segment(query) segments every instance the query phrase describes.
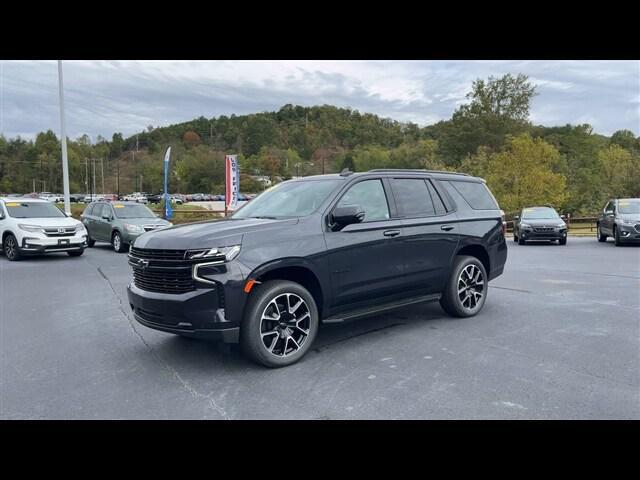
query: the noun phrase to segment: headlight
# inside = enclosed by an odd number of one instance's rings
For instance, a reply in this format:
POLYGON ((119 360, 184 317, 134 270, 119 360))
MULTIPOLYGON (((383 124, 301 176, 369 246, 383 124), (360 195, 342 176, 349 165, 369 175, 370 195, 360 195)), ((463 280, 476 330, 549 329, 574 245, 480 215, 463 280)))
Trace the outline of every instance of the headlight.
POLYGON ((39 226, 33 225, 22 224, 18 224, 18 227, 22 230, 29 232, 43 232, 43 228, 39 226))
POLYGON ((190 251, 187 258, 192 259, 211 259, 213 260, 218 259, 222 261, 228 262, 232 260, 240 253, 241 245, 235 245, 233 246, 212 248, 208 250, 204 250, 190 251))
POLYGON ((522 223, 520 225, 521 228, 532 228, 532 226, 530 224, 522 223))
POLYGON ((77 232, 81 232, 85 231, 85 229, 84 225, 80 223, 81 224, 76 225, 75 230, 77 232))
POLYGON ((124 227, 128 232, 135 233, 142 233, 144 232, 144 228, 142 226, 138 225, 130 224, 126 223, 125 222, 124 227))
POLYGON ((556 227, 558 230, 562 230, 567 228, 567 225, 564 223, 556 227))

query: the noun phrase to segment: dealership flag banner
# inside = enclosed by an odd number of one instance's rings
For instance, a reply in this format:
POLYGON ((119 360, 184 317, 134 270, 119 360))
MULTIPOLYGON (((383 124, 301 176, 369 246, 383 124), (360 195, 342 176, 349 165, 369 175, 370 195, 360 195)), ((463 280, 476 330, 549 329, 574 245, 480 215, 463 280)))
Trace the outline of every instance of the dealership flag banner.
POLYGON ((237 157, 237 155, 226 155, 225 160, 226 170, 225 174, 226 182, 225 205, 225 210, 230 207, 234 208, 237 206, 239 190, 239 167, 237 157))
POLYGON ((171 147, 169 146, 166 151, 164 159, 164 187, 165 209, 165 219, 170 219, 173 215, 170 198, 168 191, 168 183, 169 163, 170 159, 171 147))

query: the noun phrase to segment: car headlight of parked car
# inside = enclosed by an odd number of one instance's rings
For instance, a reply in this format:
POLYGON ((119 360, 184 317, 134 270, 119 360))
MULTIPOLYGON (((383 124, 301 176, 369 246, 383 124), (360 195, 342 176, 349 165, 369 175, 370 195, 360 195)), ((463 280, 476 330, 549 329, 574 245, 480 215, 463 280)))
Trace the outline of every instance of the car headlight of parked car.
POLYGON ((18 224, 18 227, 22 230, 29 232, 36 232, 43 233, 44 231, 42 227, 34 225, 20 224, 18 224))
POLYGON ((124 223, 124 227, 128 232, 133 233, 142 233, 145 231, 143 227, 139 225, 124 223))
POLYGON ((563 224, 557 226, 556 228, 559 232, 560 231, 567 229, 567 225, 565 223, 561 223, 563 224))
POLYGON ((520 227, 526 229, 530 229, 533 227, 530 224, 522 223, 521 222, 520 227))
POLYGON ((83 224, 79 223, 81 224, 76 225, 75 230, 77 233, 81 233, 85 232, 85 228, 83 224))

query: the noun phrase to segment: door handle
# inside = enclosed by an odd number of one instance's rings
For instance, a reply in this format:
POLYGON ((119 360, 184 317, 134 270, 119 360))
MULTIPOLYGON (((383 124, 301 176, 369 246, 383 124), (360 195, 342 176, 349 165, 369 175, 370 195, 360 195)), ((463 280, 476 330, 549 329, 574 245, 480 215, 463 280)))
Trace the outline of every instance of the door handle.
POLYGON ((441 228, 441 230, 448 231, 453 230, 455 227, 452 225, 442 225, 441 228))
POLYGON ((400 234, 400 230, 388 230, 383 232, 383 235, 389 237, 394 237, 400 234))

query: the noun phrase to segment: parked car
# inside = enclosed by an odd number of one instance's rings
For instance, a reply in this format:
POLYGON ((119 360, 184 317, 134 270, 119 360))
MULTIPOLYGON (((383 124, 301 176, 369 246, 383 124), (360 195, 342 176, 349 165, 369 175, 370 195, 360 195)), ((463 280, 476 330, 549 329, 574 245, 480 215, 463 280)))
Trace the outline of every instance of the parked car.
POLYGON ((200 202, 201 201, 205 201, 205 194, 200 193, 196 193, 191 196, 191 200, 189 201, 196 201, 200 202))
POLYGON ((526 241, 557 241, 561 245, 566 245, 567 241, 567 226, 564 220, 564 216, 559 215, 554 208, 547 206, 534 206, 521 209, 521 214, 514 217, 514 241, 521 245, 525 245, 526 241))
POLYGON ((77 193, 72 193, 74 194, 70 194, 70 202, 77 203, 83 202, 85 197, 85 194, 77 193))
POLYGON ((147 201, 147 203, 159 203, 162 201, 164 193, 159 193, 157 194, 148 194, 146 195, 147 201))
POLYGON ((16 261, 27 255, 60 252, 66 252, 71 256, 81 256, 86 246, 87 233, 81 222, 69 217, 60 209, 46 200, 26 198, 0 198, 0 231, 3 251, 7 259, 11 261, 16 261))
POLYGON ((182 205, 184 202, 183 197, 180 195, 175 195, 170 197, 172 203, 174 203, 177 205, 182 205))
POLYGON ((81 216, 81 220, 88 232, 87 245, 93 247, 96 241, 109 242, 117 253, 125 252, 138 236, 146 232, 171 226, 172 223, 158 217, 147 206, 132 202, 112 202, 100 201, 88 205, 81 216))
POLYGON ((175 334, 240 342, 244 352, 254 360, 272 368, 288 365, 300 359, 311 348, 320 324, 338 322, 420 302, 439 301, 444 310, 453 316, 470 317, 480 312, 487 298, 488 282, 502 274, 508 253, 502 212, 483 180, 463 174, 409 170, 374 170, 362 173, 347 172, 296 179, 281 183, 223 220, 181 225, 140 236, 128 255, 134 278, 128 287, 128 296, 136 321, 148 327, 175 334))
POLYGON ((640 198, 625 198, 621 199, 611 199, 605 206, 597 221, 597 229, 598 241, 605 243, 608 237, 613 237, 615 245, 619 246, 625 243, 631 243, 640 242, 640 198))

